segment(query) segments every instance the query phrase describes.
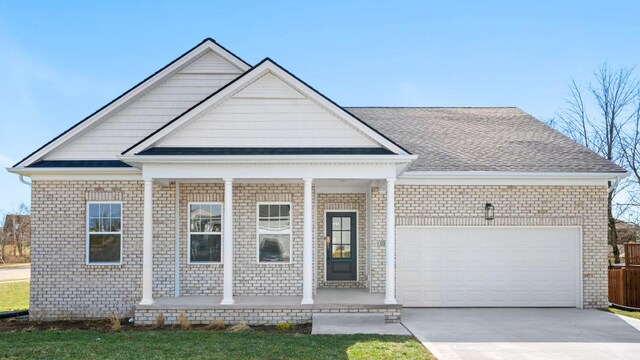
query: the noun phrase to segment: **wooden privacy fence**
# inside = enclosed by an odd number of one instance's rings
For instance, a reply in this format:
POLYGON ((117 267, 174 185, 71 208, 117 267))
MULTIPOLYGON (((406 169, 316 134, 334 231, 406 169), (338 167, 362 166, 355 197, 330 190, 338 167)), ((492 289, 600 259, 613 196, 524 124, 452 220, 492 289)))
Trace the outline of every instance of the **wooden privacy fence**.
POLYGON ((640 308, 640 244, 632 243, 628 243, 624 245, 625 247, 625 266, 621 268, 610 268, 608 273, 609 293, 609 302, 615 304, 629 307, 640 308))
POLYGON ((625 267, 636 266, 640 266, 640 243, 624 243, 625 257, 625 267))

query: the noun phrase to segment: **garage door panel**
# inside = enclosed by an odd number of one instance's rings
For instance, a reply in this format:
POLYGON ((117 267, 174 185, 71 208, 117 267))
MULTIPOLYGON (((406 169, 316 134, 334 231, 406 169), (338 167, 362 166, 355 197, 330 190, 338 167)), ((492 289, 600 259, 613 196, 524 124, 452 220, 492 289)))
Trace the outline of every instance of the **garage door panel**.
POLYGON ((397 264, 398 288, 398 300, 406 306, 577 306, 580 229, 573 227, 524 227, 520 228, 478 227, 399 227, 397 231, 398 260, 397 264))

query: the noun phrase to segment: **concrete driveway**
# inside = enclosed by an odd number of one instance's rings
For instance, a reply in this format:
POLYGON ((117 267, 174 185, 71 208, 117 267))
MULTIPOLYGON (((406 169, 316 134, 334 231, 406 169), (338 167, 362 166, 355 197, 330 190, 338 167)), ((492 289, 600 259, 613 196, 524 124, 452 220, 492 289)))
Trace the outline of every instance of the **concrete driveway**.
POLYGON ((6 281, 25 280, 30 280, 30 265, 24 265, 26 266, 8 267, 4 268, 0 268, 0 282, 6 281))
POLYGON ((514 309, 510 308, 492 309, 488 308, 462 309, 427 309, 405 308, 402 312, 402 322, 439 360, 460 359, 640 359, 640 320, 624 317, 598 310, 562 309, 514 309))

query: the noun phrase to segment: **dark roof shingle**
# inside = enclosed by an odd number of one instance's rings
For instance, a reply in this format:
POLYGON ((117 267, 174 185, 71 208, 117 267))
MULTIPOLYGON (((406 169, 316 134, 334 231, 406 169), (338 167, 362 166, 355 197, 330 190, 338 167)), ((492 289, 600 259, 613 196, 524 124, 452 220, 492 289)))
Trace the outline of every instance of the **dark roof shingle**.
POLYGON ((513 107, 495 108, 405 108, 375 107, 353 107, 345 109, 383 133, 415 155, 419 155, 418 159, 411 164, 408 171, 491 171, 514 172, 600 172, 622 173, 623 169, 577 143, 521 110, 513 107))

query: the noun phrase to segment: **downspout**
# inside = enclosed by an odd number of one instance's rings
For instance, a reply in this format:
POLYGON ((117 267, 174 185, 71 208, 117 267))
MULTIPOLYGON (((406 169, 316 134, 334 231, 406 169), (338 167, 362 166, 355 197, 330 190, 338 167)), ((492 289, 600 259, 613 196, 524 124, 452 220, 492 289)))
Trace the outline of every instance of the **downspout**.
POLYGON ((613 192, 617 187, 621 179, 620 176, 616 176, 615 180, 608 189, 608 192, 609 194, 613 192))
POLYGON ((26 180, 25 180, 23 175, 19 175, 19 179, 22 183, 27 185, 30 186, 32 185, 32 183, 26 180))

